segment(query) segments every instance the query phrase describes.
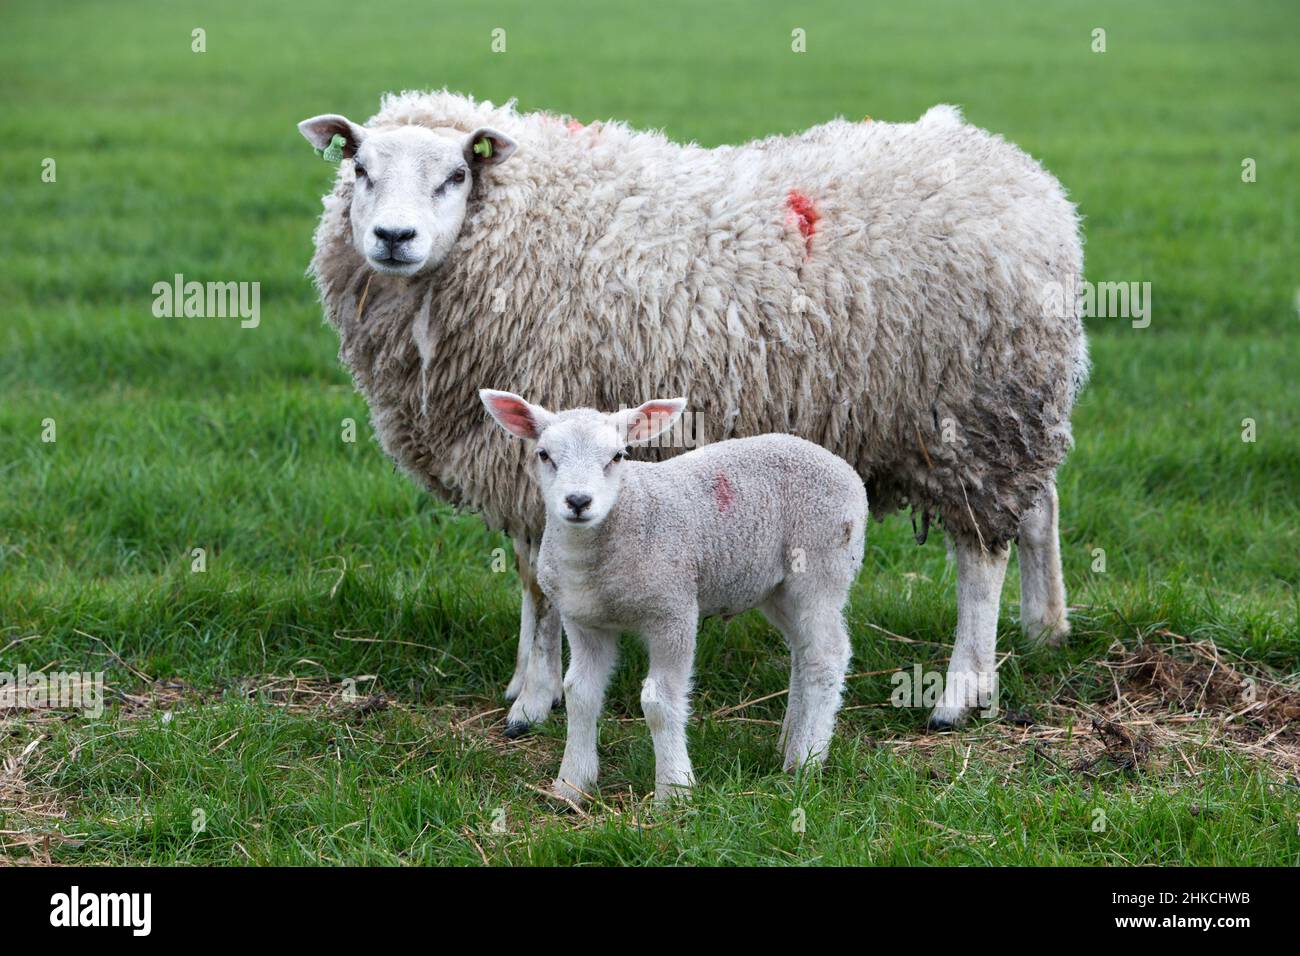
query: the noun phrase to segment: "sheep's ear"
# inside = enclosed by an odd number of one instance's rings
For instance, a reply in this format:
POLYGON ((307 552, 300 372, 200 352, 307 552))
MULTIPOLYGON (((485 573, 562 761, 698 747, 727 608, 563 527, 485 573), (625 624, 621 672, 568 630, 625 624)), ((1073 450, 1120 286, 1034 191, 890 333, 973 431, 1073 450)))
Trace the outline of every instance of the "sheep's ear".
POLYGON ((324 150, 329 147, 335 135, 341 135, 345 141, 342 148, 344 158, 353 158, 365 138, 365 130, 340 114, 324 114, 304 120, 298 124, 299 132, 318 150, 324 150))
POLYGON ((554 418, 553 414, 541 406, 532 405, 516 394, 489 389, 480 389, 479 397, 495 421, 505 430, 516 437, 528 440, 536 440, 554 418))
POLYGON ((489 127, 481 127, 466 137, 463 148, 465 161, 473 167, 483 167, 502 163, 512 155, 517 147, 515 141, 507 135, 489 127))
POLYGON ((651 400, 634 409, 630 409, 614 413, 613 418, 625 441, 629 443, 648 442, 671 428, 680 416, 686 405, 686 398, 651 400))

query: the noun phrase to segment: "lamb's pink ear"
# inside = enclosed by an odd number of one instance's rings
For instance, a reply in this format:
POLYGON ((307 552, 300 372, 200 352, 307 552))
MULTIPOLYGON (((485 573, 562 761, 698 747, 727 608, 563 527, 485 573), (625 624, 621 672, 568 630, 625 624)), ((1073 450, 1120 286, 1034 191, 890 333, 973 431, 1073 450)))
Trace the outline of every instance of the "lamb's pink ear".
POLYGON ((614 415, 616 425, 625 436, 625 441, 629 443, 648 442, 671 428, 684 410, 687 401, 684 397, 672 399, 657 399, 646 402, 639 407, 618 412, 614 415))
POLYGON ((489 389, 481 389, 479 393, 480 399, 496 422, 505 430, 516 437, 528 440, 536 440, 554 418, 553 414, 540 406, 532 405, 516 394, 489 389))
POLYGON ((463 151, 466 162, 474 168, 502 163, 511 156, 517 147, 515 141, 507 135, 489 127, 481 127, 467 136, 464 142, 463 151))
POLYGON ((344 138, 343 153, 344 158, 352 158, 365 138, 365 130, 340 114, 324 114, 301 121, 297 127, 304 137, 318 150, 323 150, 329 147, 334 136, 340 135, 344 138))

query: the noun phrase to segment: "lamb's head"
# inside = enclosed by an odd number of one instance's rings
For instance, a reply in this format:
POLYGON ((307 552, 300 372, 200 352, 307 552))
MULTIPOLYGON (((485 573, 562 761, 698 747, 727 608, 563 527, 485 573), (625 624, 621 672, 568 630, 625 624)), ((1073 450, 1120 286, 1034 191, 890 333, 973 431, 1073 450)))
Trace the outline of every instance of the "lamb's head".
POLYGON ((351 162, 355 177, 351 206, 352 239, 356 249, 377 272, 408 277, 446 261, 461 230, 474 177, 485 167, 503 162, 515 151, 515 142, 504 134, 484 126, 469 134, 453 129, 410 125, 368 130, 335 113, 306 119, 298 125, 304 137, 318 149, 327 149, 337 135, 343 139, 342 157, 351 162))
POLYGON ((686 399, 651 400, 635 408, 607 414, 590 409, 576 409, 554 413, 510 393, 483 388, 479 396, 496 422, 511 435, 534 443, 533 459, 549 518, 575 527, 598 528, 617 502, 624 471, 622 464, 630 444, 647 443, 671 427, 685 408, 686 399))

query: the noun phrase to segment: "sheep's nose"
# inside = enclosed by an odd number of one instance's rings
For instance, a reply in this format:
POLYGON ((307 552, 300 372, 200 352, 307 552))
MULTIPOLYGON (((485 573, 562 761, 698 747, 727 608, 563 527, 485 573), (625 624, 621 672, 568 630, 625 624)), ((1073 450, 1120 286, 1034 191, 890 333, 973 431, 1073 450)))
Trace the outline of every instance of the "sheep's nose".
POLYGON ((566 495, 565 501, 577 517, 584 511, 592 502, 592 496, 585 494, 575 494, 566 495))
POLYGON ((397 243, 409 240, 415 237, 417 231, 411 228, 399 229, 393 229, 377 226, 373 230, 376 237, 385 242, 391 244, 397 243))

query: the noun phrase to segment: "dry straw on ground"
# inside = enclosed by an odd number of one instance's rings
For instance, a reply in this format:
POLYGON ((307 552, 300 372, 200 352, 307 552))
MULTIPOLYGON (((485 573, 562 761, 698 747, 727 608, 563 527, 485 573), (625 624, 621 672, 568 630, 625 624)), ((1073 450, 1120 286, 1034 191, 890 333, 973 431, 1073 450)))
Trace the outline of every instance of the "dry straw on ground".
POLYGON ((1038 720, 1019 713, 1005 713, 999 721, 977 724, 958 735, 946 732, 911 736, 880 742, 897 753, 950 750, 955 738, 974 747, 983 759, 1002 760, 1009 771, 1029 761, 1041 760, 1063 772, 1092 778, 1163 768, 1177 761, 1193 779, 1208 771, 1209 758, 1227 752, 1263 765, 1277 779, 1300 784, 1300 689, 1264 676, 1242 660, 1231 657, 1211 641, 1193 641, 1161 630, 1162 643, 1142 643, 1135 650, 1115 644, 1108 659, 1099 663, 1110 674, 1113 691, 1109 700, 1092 703, 1075 700, 1064 694, 1044 707, 1038 720))

